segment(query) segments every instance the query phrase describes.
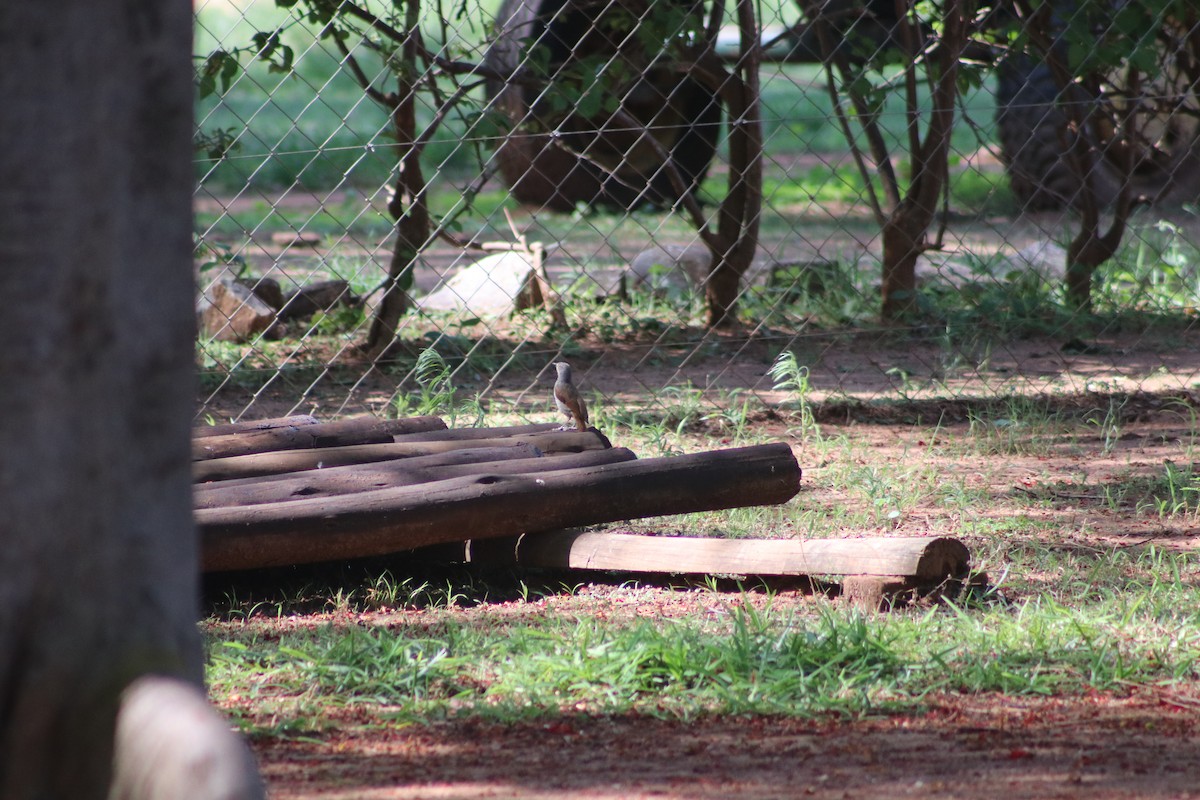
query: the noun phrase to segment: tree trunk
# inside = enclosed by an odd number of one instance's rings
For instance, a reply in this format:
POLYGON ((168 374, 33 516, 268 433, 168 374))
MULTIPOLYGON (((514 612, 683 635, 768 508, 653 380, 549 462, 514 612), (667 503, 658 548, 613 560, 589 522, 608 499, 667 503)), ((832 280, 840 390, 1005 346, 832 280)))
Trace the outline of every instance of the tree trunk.
POLYGON ((396 240, 383 293, 362 348, 369 356, 377 358, 384 355, 394 340, 399 323, 411 304, 409 293, 413 285, 413 271, 417 257, 430 238, 431 226, 426 196, 426 184, 420 162, 422 148, 418 147, 416 106, 417 86, 413 78, 421 74, 418 61, 419 41, 416 35, 420 0, 407 0, 406 31, 408 35, 400 49, 404 66, 397 71, 397 102, 392 114, 393 127, 400 155, 395 192, 388 205, 389 212, 396 222, 396 240))
MULTIPOLYGON (((145 760, 145 751, 115 748, 115 731, 127 684, 146 673, 180 677, 194 698, 201 694, 202 654, 195 626, 198 552, 190 501, 190 424, 193 396, 194 325, 191 211, 192 163, 192 7, 182 0, 103 3, 65 0, 48 9, 37 3, 7 3, 0 12, 0 291, 5 303, 0 319, 0 443, 0 753, 0 798, 106 798, 115 768, 145 760)), ((206 797, 197 785, 167 790, 133 787, 124 797, 206 797)))
POLYGON ((916 71, 917 55, 926 49, 918 27, 908 16, 901 21, 901 34, 912 57, 912 65, 906 68, 906 110, 910 121, 908 145, 912 167, 912 179, 899 205, 891 213, 882 228, 883 254, 881 317, 888 321, 897 321, 917 311, 916 263, 920 254, 927 248, 926 234, 937 213, 939 202, 948 184, 948 158, 958 96, 957 82, 961 53, 967 42, 967 15, 964 0, 947 0, 943 8, 943 23, 937 64, 929 64, 932 86, 928 119, 922 140, 916 71))
POLYGON ((729 189, 718 211, 718 228, 715 236, 704 237, 711 253, 713 266, 705 287, 707 308, 706 326, 710 328, 732 327, 736 320, 735 313, 743 276, 752 264, 758 245, 762 198, 762 140, 759 75, 761 57, 758 27, 753 4, 747 0, 738 0, 737 9, 741 46, 738 62, 730 74, 715 87, 725 100, 729 118, 729 189))
POLYGON ((899 320, 911 313, 916 308, 916 263, 925 246, 925 235, 933 215, 914 215, 903 202, 899 209, 892 212, 886 220, 881 231, 882 247, 882 280, 881 284, 882 302, 881 317, 889 321, 899 320))

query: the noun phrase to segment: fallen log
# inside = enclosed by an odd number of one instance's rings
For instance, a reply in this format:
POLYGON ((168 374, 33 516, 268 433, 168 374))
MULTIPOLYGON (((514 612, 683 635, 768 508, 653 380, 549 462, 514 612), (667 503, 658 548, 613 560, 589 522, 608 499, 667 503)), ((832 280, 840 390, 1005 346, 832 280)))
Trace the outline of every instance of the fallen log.
POLYGON ((521 435, 530 435, 557 432, 561 430, 561 425, 554 423, 539 423, 525 425, 490 427, 460 428, 449 428, 441 430, 417 432, 403 435, 403 441, 434 441, 499 438, 521 435))
POLYGON ((456 451, 476 458, 466 463, 417 465, 413 463, 439 457, 404 459, 373 464, 314 470, 263 479, 246 479, 216 482, 196 487, 194 495, 194 509, 245 506, 360 493, 389 487, 406 486, 478 474, 532 474, 633 460, 637 456, 627 448, 610 448, 551 458, 507 458, 495 461, 478 460, 480 450, 456 451))
POLYGON ((505 447, 532 446, 545 453, 570 453, 606 449, 610 446, 606 439, 594 433, 565 432, 489 439, 430 442, 398 442, 261 453, 197 461, 193 463, 193 480, 198 483, 356 464, 360 464, 485 447, 505 447))
POLYGON ((192 428, 192 438, 199 438, 244 433, 275 428, 317 424, 318 420, 310 415, 296 415, 292 416, 228 423, 222 423, 211 425, 197 425, 192 428))
POLYGON ((902 537, 806 540, 735 539, 653 536, 598 532, 563 531, 553 533, 531 534, 522 537, 515 550, 517 565, 538 567, 692 575, 728 574, 754 576, 898 576, 922 582, 964 577, 969 569, 970 552, 959 540, 946 537, 902 537))
MULTIPOLYGON (((456 449, 422 456, 413 456, 401 459, 339 466, 320 466, 316 471, 324 475, 354 475, 375 470, 387 470, 399 463, 398 469, 477 463, 483 461, 493 462, 509 459, 514 460, 540 458, 544 455, 539 449, 527 443, 518 443, 501 446, 456 449)), ((205 491, 228 486, 247 486, 276 481, 288 481, 315 471, 303 470, 295 472, 282 472, 216 481, 195 486, 195 491, 205 491)))
POLYGON ((205 571, 236 570, 388 554, 437 543, 511 535, 636 518, 785 502, 798 493, 801 471, 789 445, 779 443, 665 458, 645 459, 531 475, 484 474, 338 497, 230 508, 200 509, 194 514, 202 536, 202 566, 205 571))
POLYGON ((445 421, 431 415, 408 418, 388 420, 371 417, 356 417, 332 422, 276 427, 248 432, 202 437, 193 440, 193 460, 200 460, 221 458, 288 450, 297 450, 377 443, 391 443, 396 435, 446 428, 445 421))

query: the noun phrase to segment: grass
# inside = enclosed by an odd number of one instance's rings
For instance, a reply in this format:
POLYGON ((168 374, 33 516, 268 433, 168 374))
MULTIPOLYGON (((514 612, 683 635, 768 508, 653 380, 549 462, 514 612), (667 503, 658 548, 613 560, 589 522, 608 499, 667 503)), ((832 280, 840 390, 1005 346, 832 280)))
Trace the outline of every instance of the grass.
POLYGON ((256 624, 211 625, 209 680, 213 695, 249 698, 272 714, 256 712, 242 721, 249 733, 267 735, 320 730, 320 709, 350 705, 374 710, 382 719, 431 720, 457 715, 499 720, 553 717, 564 713, 641 714, 686 718, 709 714, 860 715, 919 709, 929 693, 1001 693, 1011 695, 1069 695, 1092 691, 1125 691, 1136 685, 1165 685, 1197 681, 1200 635, 1195 632, 1198 566, 1194 558, 1153 549, 1137 554, 1113 552, 1096 559, 1088 581, 1032 597, 1016 605, 949 606, 876 617, 821 603, 807 610, 777 606, 773 595, 716 595, 706 599, 710 613, 677 620, 621 620, 553 614, 489 625, 473 625, 448 609, 431 611, 423 631, 398 623, 368 626, 331 624, 289 630, 266 639, 256 624))

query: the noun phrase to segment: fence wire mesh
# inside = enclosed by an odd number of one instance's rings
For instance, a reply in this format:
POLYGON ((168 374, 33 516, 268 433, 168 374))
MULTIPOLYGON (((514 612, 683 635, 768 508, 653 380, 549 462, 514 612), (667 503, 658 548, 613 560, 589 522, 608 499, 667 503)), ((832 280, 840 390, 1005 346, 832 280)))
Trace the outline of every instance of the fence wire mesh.
POLYGON ((899 17, 894 2, 716 4, 681 0, 463 0, 460 4, 251 0, 202 0, 196 8, 197 128, 195 209, 201 415, 222 420, 300 412, 406 414, 440 407, 468 417, 550 419, 550 363, 567 359, 600 415, 669 413, 678 423, 801 400, 818 407, 1048 395, 1079 397, 1185 393, 1197 383, 1195 316, 1200 294, 1200 26, 1188 4, 1089 2, 982 7, 946 0, 899 17))

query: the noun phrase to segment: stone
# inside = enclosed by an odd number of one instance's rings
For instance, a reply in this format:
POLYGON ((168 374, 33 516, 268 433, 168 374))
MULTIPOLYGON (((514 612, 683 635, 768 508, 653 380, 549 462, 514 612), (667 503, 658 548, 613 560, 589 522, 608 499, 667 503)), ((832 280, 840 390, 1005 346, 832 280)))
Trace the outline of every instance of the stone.
POLYGON ((317 248, 322 244, 323 238, 320 234, 309 232, 284 231, 273 233, 271 237, 272 244, 282 247, 304 247, 317 248))
POLYGON ((684 291, 693 290, 703 286, 711 269, 711 254, 707 246, 700 241, 685 245, 656 245, 642 251, 633 257, 626 272, 630 290, 645 289, 661 295, 677 294, 684 291))
POLYGON ((1067 250, 1054 242, 1044 241, 1031 244, 1019 249, 1009 260, 1014 268, 1036 272, 1044 281, 1057 285, 1066 280, 1067 250))
POLYGON ((460 270, 418 301, 419 306, 426 310, 460 311, 478 317, 503 317, 522 309, 544 305, 541 283, 528 256, 520 252, 510 251, 486 257, 460 270))
POLYGON ((301 286, 282 299, 278 317, 282 322, 308 318, 319 312, 326 312, 336 307, 354 305, 360 300, 350 289, 349 283, 344 280, 327 280, 301 286))
POLYGON ((216 341, 248 342, 261 335, 267 338, 277 338, 281 334, 274 309, 250 289, 234 278, 225 276, 212 283, 197 302, 198 325, 203 335, 216 341))
POLYGON ((284 295, 279 281, 268 277, 260 278, 238 278, 237 282, 249 289, 257 296, 278 312, 283 306, 284 302, 284 295))

